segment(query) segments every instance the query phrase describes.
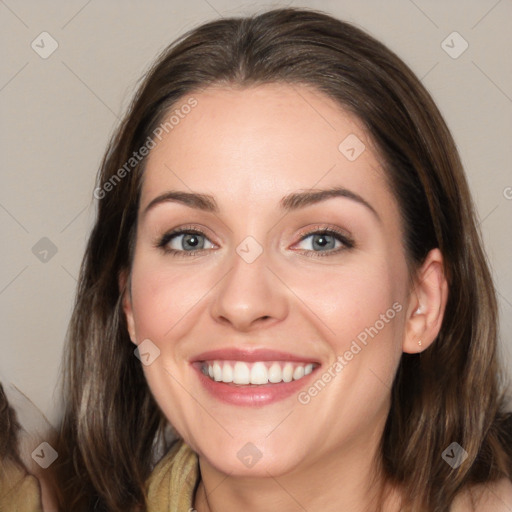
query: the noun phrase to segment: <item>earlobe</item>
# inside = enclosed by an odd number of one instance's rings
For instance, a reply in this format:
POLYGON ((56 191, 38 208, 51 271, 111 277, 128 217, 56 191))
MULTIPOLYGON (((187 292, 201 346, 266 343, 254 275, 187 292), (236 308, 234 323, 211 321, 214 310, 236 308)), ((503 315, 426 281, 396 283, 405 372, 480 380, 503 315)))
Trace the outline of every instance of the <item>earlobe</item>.
POLYGON ((445 273, 442 253, 437 248, 431 250, 415 276, 414 283, 410 296, 403 342, 403 351, 407 353, 416 353, 421 352, 430 346, 435 340, 441 328, 448 296, 448 285, 445 273))
POLYGON ((120 293, 122 297, 122 306, 128 328, 128 332, 131 340, 135 345, 136 343, 135 325, 132 307, 131 294, 130 277, 128 271, 122 270, 119 274, 118 280, 119 288, 120 293))

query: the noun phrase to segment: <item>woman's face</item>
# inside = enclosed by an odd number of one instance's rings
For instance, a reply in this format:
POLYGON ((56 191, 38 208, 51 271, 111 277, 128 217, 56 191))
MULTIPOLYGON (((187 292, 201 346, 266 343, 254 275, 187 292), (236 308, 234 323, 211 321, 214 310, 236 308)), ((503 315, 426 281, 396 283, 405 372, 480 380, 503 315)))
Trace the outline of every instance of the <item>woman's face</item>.
POLYGON ((273 85, 242 89, 210 88, 193 96, 198 104, 185 112, 150 153, 143 182, 137 228, 136 246, 131 274, 131 298, 125 295, 125 310, 133 341, 141 345, 143 367, 151 390, 167 418, 204 461, 224 473, 275 476, 342 453, 346 455, 378 443, 389 408, 390 388, 402 351, 409 297, 408 277, 397 204, 387 186, 377 155, 359 122, 326 96, 304 86, 273 85), (334 188, 340 193, 319 195, 334 188))

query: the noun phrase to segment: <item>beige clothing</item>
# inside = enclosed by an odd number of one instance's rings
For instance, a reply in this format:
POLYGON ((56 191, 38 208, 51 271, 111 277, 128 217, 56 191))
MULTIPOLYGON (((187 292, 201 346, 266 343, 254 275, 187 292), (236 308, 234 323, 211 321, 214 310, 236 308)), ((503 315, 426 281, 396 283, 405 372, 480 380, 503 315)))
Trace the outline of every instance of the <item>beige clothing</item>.
POLYGON ((27 473, 16 465, 9 461, 4 461, 0 463, 0 512, 42 512, 41 495, 41 491, 39 483, 36 477, 27 473))
POLYGON ((176 442, 154 469, 147 482, 148 490, 148 512, 190 512, 193 508, 194 494, 200 478, 198 457, 187 444, 180 440, 176 442))

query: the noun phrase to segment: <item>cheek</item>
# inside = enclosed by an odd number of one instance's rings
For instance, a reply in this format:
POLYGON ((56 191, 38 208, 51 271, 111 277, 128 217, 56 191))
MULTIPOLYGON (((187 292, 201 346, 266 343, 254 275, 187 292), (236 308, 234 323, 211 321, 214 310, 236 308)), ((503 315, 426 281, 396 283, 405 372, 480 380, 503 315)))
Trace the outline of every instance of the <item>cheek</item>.
POLYGON ((401 334, 403 327, 403 280, 400 273, 383 257, 356 257, 337 268, 325 265, 307 273, 307 280, 296 275, 295 280, 290 286, 306 306, 300 312, 316 329, 319 343, 328 347, 330 363, 322 369, 317 380, 299 394, 298 401, 303 408, 301 421, 311 429, 314 422, 319 425, 329 425, 330 429, 322 431, 322 442, 337 444, 341 438, 350 440, 366 429, 370 431, 386 417, 390 391, 401 353, 401 334))
POLYGON ((189 433, 189 426, 193 424, 194 402, 188 399, 188 394, 182 390, 191 388, 188 381, 186 357, 181 340, 185 340, 197 321, 195 314, 198 305, 208 291, 207 275, 200 274, 191 276, 190 272, 175 267, 171 269, 161 262, 143 255, 134 261, 132 272, 132 303, 136 334, 138 342, 148 339, 158 348, 159 354, 151 364, 142 366, 148 384, 155 399, 167 418, 172 418, 173 427, 182 435, 189 433))
POLYGON ((372 419, 386 407, 387 399, 402 352, 402 338, 404 319, 405 284, 401 270, 392 259, 374 257, 351 262, 333 272, 333 267, 318 270, 309 276, 307 283, 298 278, 293 289, 308 305, 308 317, 317 327, 319 338, 328 344, 331 362, 320 377, 327 382, 328 393, 321 393, 317 400, 316 390, 305 390, 301 403, 314 402, 315 416, 321 418, 326 410, 336 410, 341 413, 338 419, 325 416, 324 421, 334 422, 340 429, 354 427, 364 424, 367 418, 372 419), (347 421, 347 415, 353 419, 347 421))
POLYGON ((187 322, 183 320, 188 316, 204 297, 211 286, 209 282, 211 278, 199 272, 191 276, 190 270, 181 270, 177 268, 167 268, 163 265, 152 262, 141 261, 135 264, 132 273, 132 296, 134 317, 138 340, 149 338, 158 344, 161 340, 179 337, 187 322))
POLYGON ((310 273, 307 280, 295 278, 293 288, 309 309, 317 318, 315 322, 324 338, 329 341, 331 348, 336 354, 341 354, 350 349, 353 340, 359 340, 363 347, 369 346, 369 340, 379 340, 379 345, 385 351, 384 344, 389 349, 390 345, 399 340, 402 325, 400 312, 403 308, 403 285, 393 269, 384 261, 369 261, 347 265, 338 269, 328 266, 316 269, 310 273))

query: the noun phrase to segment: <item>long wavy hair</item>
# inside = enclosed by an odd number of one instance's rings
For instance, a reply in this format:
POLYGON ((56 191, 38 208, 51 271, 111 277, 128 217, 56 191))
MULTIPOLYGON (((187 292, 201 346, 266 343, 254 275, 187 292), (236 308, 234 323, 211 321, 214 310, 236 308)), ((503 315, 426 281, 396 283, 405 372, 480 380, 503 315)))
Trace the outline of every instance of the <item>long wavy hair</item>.
POLYGON ((122 308, 119 274, 130 270, 145 157, 126 166, 133 154, 155 137, 153 132, 175 106, 211 85, 246 87, 269 83, 312 86, 361 120, 377 149, 399 209, 405 233, 403 244, 409 267, 414 273, 432 248, 441 249, 450 290, 441 330, 435 342, 419 355, 403 354, 392 389, 391 407, 380 446, 385 478, 401 487, 406 511, 447 512, 456 495, 474 484, 512 477, 512 421, 504 406, 505 374, 499 367, 497 336, 497 303, 471 196, 454 140, 431 96, 404 62, 380 42, 354 26, 317 11, 287 8, 269 11, 253 16, 218 20, 201 25, 167 47, 143 79, 127 113, 111 139, 97 178, 97 215, 81 267, 76 299, 67 337, 64 382, 66 406, 58 442, 59 458, 55 465, 60 483, 62 506, 67 510, 120 511, 145 510, 145 482, 153 467, 156 445, 168 423, 154 400, 130 340, 122 308), (455 470, 442 459, 442 452, 455 440, 468 452, 468 459, 455 470))

